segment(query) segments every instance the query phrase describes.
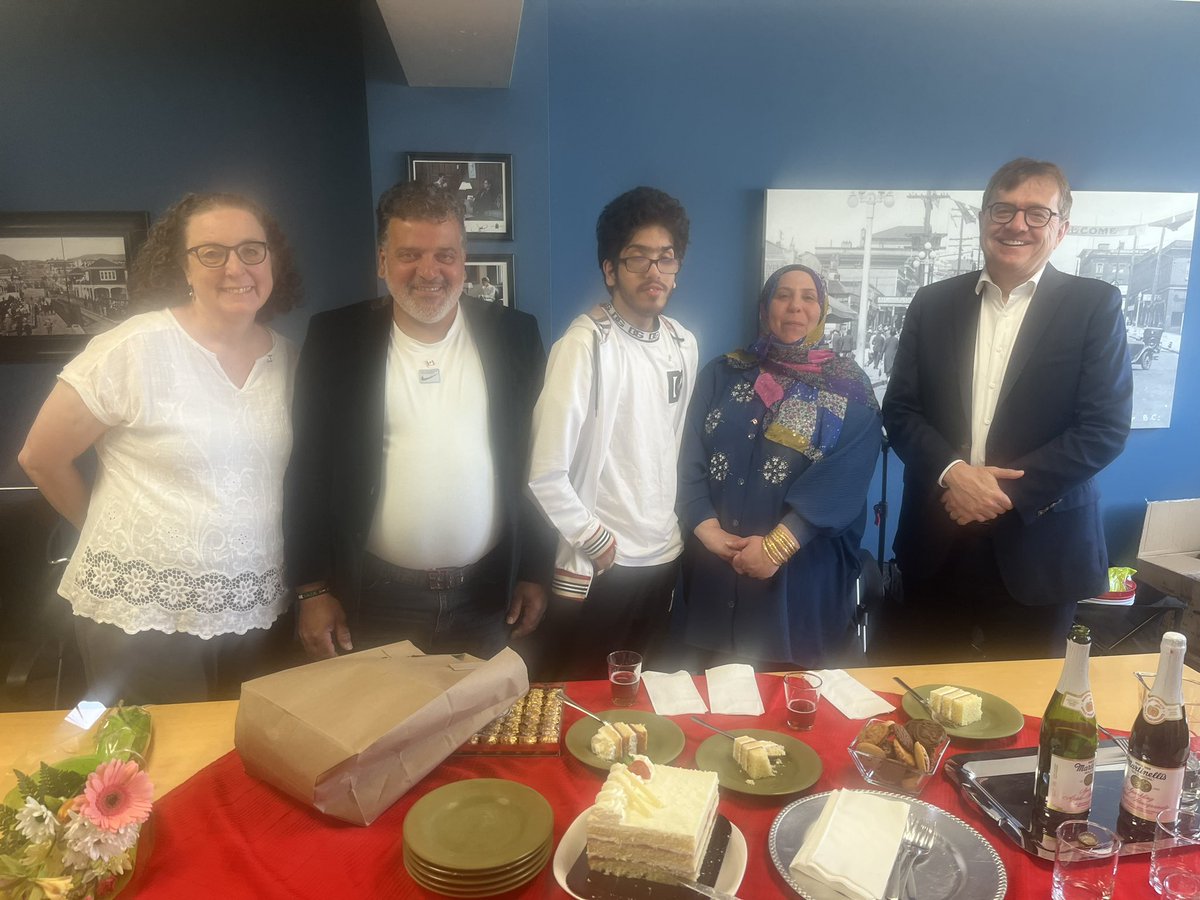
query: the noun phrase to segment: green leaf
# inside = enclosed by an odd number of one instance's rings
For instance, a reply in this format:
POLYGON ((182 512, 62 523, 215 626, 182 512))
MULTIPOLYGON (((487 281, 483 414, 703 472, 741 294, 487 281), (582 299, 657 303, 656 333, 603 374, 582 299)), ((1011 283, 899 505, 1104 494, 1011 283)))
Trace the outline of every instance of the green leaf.
POLYGON ((26 843, 26 839, 17 830, 16 810, 7 806, 0 806, 0 861, 4 858, 4 854, 14 853, 26 843))
POLYGON ((49 766, 43 762, 38 775, 38 782, 45 797, 70 798, 79 794, 83 789, 86 783, 86 775, 49 766))
POLYGON ((43 799, 37 780, 14 768, 14 773, 17 779, 17 788, 22 797, 31 797, 39 802, 43 799))

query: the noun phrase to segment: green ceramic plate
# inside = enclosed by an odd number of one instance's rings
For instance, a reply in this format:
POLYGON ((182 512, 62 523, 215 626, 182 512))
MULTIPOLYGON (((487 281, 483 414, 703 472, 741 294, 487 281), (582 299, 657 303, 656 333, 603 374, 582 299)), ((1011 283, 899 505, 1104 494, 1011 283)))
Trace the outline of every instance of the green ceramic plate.
MULTIPOLYGON (((946 726, 946 733, 952 737, 977 740, 996 739, 1010 736, 1019 732, 1024 727, 1024 717, 1016 707, 999 697, 967 686, 951 685, 981 696, 982 719, 978 722, 962 727, 946 726)), ((906 693, 903 697, 902 704, 904 711, 912 718, 929 718, 928 714, 918 702, 906 693)), ((916 692, 927 700, 932 691, 947 685, 939 684, 929 684, 915 687, 916 692)))
MULTIPOLYGON (((627 709, 610 709, 596 714, 607 722, 621 721, 630 724, 640 724, 646 727, 649 740, 649 752, 645 755, 655 763, 668 764, 678 757, 685 745, 684 733, 673 721, 649 712, 627 709)), ((591 740, 601 725, 589 717, 584 717, 573 724, 566 733, 565 740, 568 751, 586 765, 599 769, 607 773, 613 762, 597 756, 590 751, 591 740)))
POLYGON ((722 735, 714 735, 703 742, 696 750, 696 768, 716 772, 721 786, 740 793, 769 796, 792 794, 806 789, 817 781, 823 770, 821 760, 813 749, 803 742, 789 735, 766 730, 733 728, 728 731, 735 736, 745 735, 761 740, 770 740, 783 746, 788 754, 784 759, 775 763, 776 775, 751 781, 732 756, 733 741, 722 735))
POLYGON ((431 792, 416 802, 403 821, 403 839, 413 854, 434 866, 465 871, 495 868, 522 859, 541 847, 553 832, 553 815, 550 805, 542 795, 525 785, 502 779, 469 779, 446 785, 431 792))

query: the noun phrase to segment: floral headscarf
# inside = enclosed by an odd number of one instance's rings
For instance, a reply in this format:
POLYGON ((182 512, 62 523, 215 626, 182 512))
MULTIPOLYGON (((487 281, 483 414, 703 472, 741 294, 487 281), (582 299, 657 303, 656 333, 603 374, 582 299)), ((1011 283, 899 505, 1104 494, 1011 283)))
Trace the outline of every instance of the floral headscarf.
POLYGON ((820 275, 808 267, 796 264, 779 268, 765 283, 759 298, 760 335, 748 348, 729 353, 726 358, 734 369, 759 368, 753 388, 766 407, 764 422, 766 438, 801 452, 813 462, 823 458, 837 443, 849 403, 862 403, 873 409, 879 409, 869 378, 853 359, 839 357, 829 349, 816 349, 823 336, 829 306, 824 282, 820 275), (791 344, 783 343, 769 329, 769 306, 783 276, 794 271, 802 271, 812 276, 821 306, 820 318, 804 338, 791 344))

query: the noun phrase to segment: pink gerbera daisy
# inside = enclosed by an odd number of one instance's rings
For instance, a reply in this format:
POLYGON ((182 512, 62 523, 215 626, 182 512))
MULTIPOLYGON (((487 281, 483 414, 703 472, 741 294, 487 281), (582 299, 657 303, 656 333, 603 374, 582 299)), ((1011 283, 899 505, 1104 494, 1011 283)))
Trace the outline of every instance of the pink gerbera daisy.
POLYGON ((99 828, 108 831, 115 831, 129 824, 140 824, 148 818, 153 800, 153 787, 147 775, 133 761, 123 762, 111 760, 100 766, 88 776, 85 791, 85 802, 82 809, 83 815, 99 828))

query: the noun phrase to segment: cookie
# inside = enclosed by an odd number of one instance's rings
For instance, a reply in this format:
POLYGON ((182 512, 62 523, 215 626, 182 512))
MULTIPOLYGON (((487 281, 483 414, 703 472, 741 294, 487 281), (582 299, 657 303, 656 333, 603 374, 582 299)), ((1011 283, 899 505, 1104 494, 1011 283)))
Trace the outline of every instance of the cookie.
POLYGON ((923 744, 919 742, 914 745, 914 755, 917 765, 921 771, 928 773, 932 771, 931 766, 931 757, 923 744))
POLYGON ((932 752, 946 739, 945 729, 938 723, 928 719, 911 720, 906 727, 915 740, 925 745, 926 749, 932 752))
POLYGON ((904 747, 901 743, 897 742, 893 744, 892 749, 896 759, 908 767, 913 768, 916 766, 916 760, 912 752, 904 747))
POLYGON ((864 727, 859 737, 860 741, 872 744, 877 747, 882 746, 883 742, 890 730, 891 723, 877 720, 873 720, 864 727))
POLYGON ((865 741, 859 741, 855 746, 855 750, 866 755, 882 758, 885 758, 889 755, 881 747, 871 742, 865 741))
POLYGON ((894 724, 893 730, 893 734, 898 745, 902 747, 911 756, 914 743, 913 737, 905 726, 900 724, 894 724))

